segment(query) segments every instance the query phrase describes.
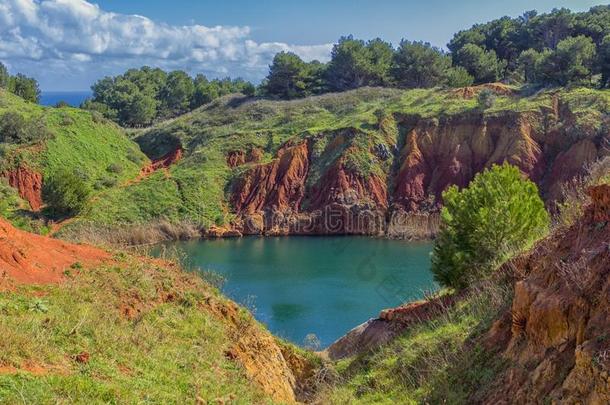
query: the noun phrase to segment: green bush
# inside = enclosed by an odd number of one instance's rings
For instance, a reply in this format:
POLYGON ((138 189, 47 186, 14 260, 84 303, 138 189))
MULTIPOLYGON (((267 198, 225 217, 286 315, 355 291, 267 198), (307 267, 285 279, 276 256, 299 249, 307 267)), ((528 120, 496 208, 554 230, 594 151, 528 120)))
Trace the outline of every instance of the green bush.
POLYGON ((549 216, 539 195, 536 185, 523 177, 518 168, 505 163, 501 166, 497 165, 477 175, 467 188, 460 190, 455 186, 451 186, 443 193, 444 207, 441 214, 442 220, 441 230, 435 244, 432 256, 432 269, 436 281, 444 286, 462 289, 470 285, 473 280, 484 277, 492 271, 494 267, 514 253, 526 249, 547 232, 549 224, 549 216))
POLYGON ((0 143, 28 143, 46 139, 52 136, 45 123, 40 120, 33 119, 27 120, 19 113, 10 111, 5 113, 0 116, 0 143))
POLYGON ((112 163, 107 167, 107 171, 111 173, 115 173, 117 174, 122 172, 123 170, 123 166, 117 163, 112 163))
POLYGON ((61 170, 44 179, 43 196, 52 214, 59 215, 75 215, 81 212, 86 203, 91 191, 87 183, 80 177, 72 171, 66 170, 61 170))

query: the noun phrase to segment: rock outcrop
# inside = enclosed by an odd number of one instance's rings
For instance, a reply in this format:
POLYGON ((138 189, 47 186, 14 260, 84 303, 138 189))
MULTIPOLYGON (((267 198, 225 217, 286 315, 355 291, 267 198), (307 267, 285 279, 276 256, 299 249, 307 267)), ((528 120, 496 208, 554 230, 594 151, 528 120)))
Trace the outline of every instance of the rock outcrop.
MULTIPOLYGON (((386 143, 371 143, 369 134, 354 128, 346 128, 332 133, 315 135, 300 141, 291 141, 280 148, 274 160, 269 163, 252 165, 233 183, 229 198, 232 208, 239 218, 233 225, 243 234, 350 234, 383 235, 396 238, 427 238, 437 233, 439 222, 438 212, 442 204, 442 193, 450 184, 465 188, 477 173, 494 164, 508 162, 516 166, 539 186, 540 192, 551 208, 561 194, 562 184, 583 172, 585 166, 610 153, 606 145, 610 143, 610 134, 593 129, 574 128, 574 115, 564 106, 557 104, 553 109, 527 112, 503 112, 496 115, 484 115, 478 111, 433 119, 396 114, 393 118, 380 118, 379 129, 386 143), (358 165, 348 161, 350 156, 357 156, 358 165)), ((227 156, 227 164, 232 167, 248 162, 247 154, 240 152, 227 156)))
POLYGON ((42 208, 43 202, 42 196, 43 176, 37 172, 22 166, 2 174, 1 177, 5 177, 7 179, 10 186, 18 190, 20 197, 27 201, 33 211, 38 211, 42 208))
POLYGON ((262 159, 263 155, 263 151, 259 148, 251 148, 247 153, 242 150, 237 150, 229 152, 226 157, 227 164, 230 168, 234 168, 243 165, 247 163, 258 163, 262 159))
POLYGON ((378 318, 371 319, 353 329, 330 345, 324 352, 331 360, 337 360, 373 350, 391 341, 402 333, 409 327, 417 323, 431 319, 439 315, 458 302, 459 297, 455 295, 448 295, 426 301, 416 301, 402 306, 381 311, 378 318))
POLYGON ((557 233, 540 243, 529 253, 507 264, 524 276, 516 282, 511 311, 495 323, 487 338, 487 345, 496 350, 508 361, 509 366, 485 398, 484 403, 572 403, 605 404, 610 403, 610 263, 610 185, 601 185, 590 190, 592 200, 582 220, 568 229, 557 233))

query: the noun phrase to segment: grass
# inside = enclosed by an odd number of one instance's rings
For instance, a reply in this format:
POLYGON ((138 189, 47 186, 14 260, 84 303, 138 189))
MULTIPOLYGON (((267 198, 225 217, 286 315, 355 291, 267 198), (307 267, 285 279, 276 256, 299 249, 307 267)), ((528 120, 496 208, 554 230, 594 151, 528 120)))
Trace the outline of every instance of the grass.
MULTIPOLYGON (((141 168, 148 160, 137 144, 126 137, 123 130, 110 121, 100 119, 86 111, 68 107, 64 108, 44 107, 31 103, 0 89, 0 114, 10 111, 20 113, 25 119, 41 123, 50 134, 48 138, 25 144, 0 144, 0 173, 22 166, 39 172, 46 178, 61 170, 70 170, 83 179, 85 183, 95 191, 92 196, 93 200, 108 187, 123 183, 137 176, 141 168)), ((32 230, 23 224, 28 222, 25 215, 9 217, 15 225, 32 230)))
MULTIPOLYGON (((17 291, 0 293, 0 365, 20 370, 8 373, 0 371, 0 403, 36 403, 41 404, 74 403, 214 403, 224 401, 237 404, 268 403, 266 397, 246 378, 243 369, 224 355, 231 340, 230 333, 223 321, 207 309, 208 302, 224 302, 218 291, 196 278, 123 255, 115 255, 116 265, 80 270, 78 265, 67 271, 70 279, 60 286, 21 287, 17 291), (88 357, 88 361, 77 360, 84 354, 88 357), (133 316, 125 316, 128 308, 133 316)), ((244 315, 250 322, 254 322, 249 315, 244 315)))
POLYGON ((473 291, 460 303, 434 319, 409 328, 405 334, 375 352, 340 361, 337 365, 339 384, 329 386, 321 395, 321 402, 333 404, 372 404, 467 403, 474 393, 485 391, 485 387, 493 383, 495 377, 505 366, 503 360, 487 350, 480 342, 480 338, 501 311, 506 310, 512 293, 509 287, 488 284, 473 291))

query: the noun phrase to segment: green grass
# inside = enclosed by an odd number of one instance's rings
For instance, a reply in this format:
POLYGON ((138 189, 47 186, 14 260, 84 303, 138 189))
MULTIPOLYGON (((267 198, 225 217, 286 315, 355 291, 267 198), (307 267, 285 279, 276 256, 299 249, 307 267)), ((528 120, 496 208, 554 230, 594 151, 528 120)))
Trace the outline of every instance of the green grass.
POLYGON ((198 279, 120 255, 117 265, 83 270, 60 286, 21 287, 17 291, 0 294, 0 365, 24 370, 14 373, 0 373, 0 403, 30 403, 45 404, 68 403, 194 403, 198 400, 211 403, 224 399, 236 404, 269 403, 258 388, 250 383, 237 363, 223 355, 232 338, 225 324, 206 309, 207 302, 224 302, 219 293, 198 279), (135 317, 127 318, 121 309, 130 305, 140 309, 135 317), (85 364, 75 360, 79 353, 89 353, 90 359, 85 364), (41 374, 24 371, 34 366, 44 370, 41 374), (163 294, 174 294, 172 301, 162 300, 163 294))
POLYGON ((505 365, 501 358, 483 348, 480 342, 480 335, 487 330, 500 311, 507 308, 511 290, 496 286, 489 286, 471 294, 462 302, 437 318, 409 328, 405 334, 375 352, 340 361, 336 366, 340 376, 339 383, 322 393, 322 402, 334 404, 409 404, 432 403, 466 404, 474 394, 483 392, 505 365))
POLYGON ((29 144, 0 144, 0 173, 22 166, 40 172, 44 178, 51 176, 58 171, 66 169, 74 172, 96 191, 91 196, 95 199, 98 194, 114 184, 121 184, 137 176, 141 168, 148 160, 140 150, 138 145, 126 137, 122 129, 109 121, 98 118, 90 113, 80 109, 44 107, 26 102, 22 99, 0 89, 0 114, 10 111, 19 113, 28 120, 34 120, 44 124, 50 134, 50 138, 29 144))

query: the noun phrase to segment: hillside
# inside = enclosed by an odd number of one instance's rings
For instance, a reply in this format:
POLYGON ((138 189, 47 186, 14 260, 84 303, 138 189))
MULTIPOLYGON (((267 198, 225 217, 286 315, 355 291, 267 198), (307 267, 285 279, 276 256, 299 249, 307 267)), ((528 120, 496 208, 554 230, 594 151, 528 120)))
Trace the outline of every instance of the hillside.
POLYGON ((537 183, 550 208, 561 193, 561 184, 581 172, 583 166, 608 153, 607 115, 610 110, 610 92, 581 88, 542 91, 528 96, 518 89, 499 84, 450 90, 427 89, 409 90, 369 88, 290 101, 270 101, 237 96, 224 97, 186 115, 137 134, 135 139, 150 158, 155 159, 179 150, 182 159, 169 167, 133 182, 106 190, 89 205, 80 224, 111 227, 117 224, 146 224, 163 219, 175 224, 188 222, 190 231, 214 229, 212 234, 364 234, 397 237, 428 237, 436 232, 440 194, 448 184, 466 185, 476 173, 494 163, 506 160, 516 165, 537 183), (495 95, 491 106, 481 106, 476 97, 484 88, 495 95))
POLYGON ((17 230, 0 217, 0 335, 0 403, 30 402, 37 403, 177 403, 292 403, 306 397, 305 384, 321 363, 312 356, 277 339, 256 322, 248 312, 222 296, 218 291, 195 274, 183 272, 174 262, 137 257, 120 252, 108 252, 89 246, 71 244, 17 230))
POLYGON ((19 219, 17 210, 27 208, 35 212, 43 208, 45 203, 43 193, 44 180, 64 171, 72 172, 82 180, 82 186, 92 190, 91 199, 95 199, 97 194, 108 188, 113 187, 137 176, 142 166, 147 164, 148 160, 136 144, 128 139, 122 129, 96 114, 73 108, 52 108, 38 106, 0 89, 0 114, 6 123, 9 115, 13 121, 21 120, 25 139, 0 143, 0 177, 17 190, 21 198, 27 201, 27 205, 15 203, 11 213, 5 212, 7 216, 23 223, 23 218, 19 219))

